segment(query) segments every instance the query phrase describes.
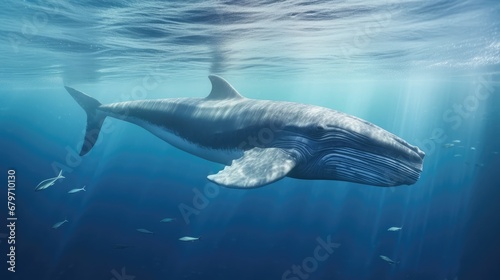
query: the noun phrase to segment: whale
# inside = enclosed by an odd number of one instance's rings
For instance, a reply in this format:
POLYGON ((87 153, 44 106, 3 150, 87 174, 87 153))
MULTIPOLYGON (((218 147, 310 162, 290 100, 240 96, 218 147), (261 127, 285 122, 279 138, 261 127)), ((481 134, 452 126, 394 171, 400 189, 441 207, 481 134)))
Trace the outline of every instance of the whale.
POLYGON ((80 156, 88 154, 98 139, 104 120, 109 117, 114 118, 138 125, 175 147, 196 156, 225 165, 218 173, 207 175, 208 180, 225 187, 247 189, 265 186, 287 177, 306 180, 328 180, 343 181, 372 186, 387 187, 415 184, 421 175, 425 153, 417 147, 378 126, 357 117, 325 107, 300 103, 246 98, 222 77, 215 75, 209 75, 212 88, 208 96, 201 98, 176 98, 139 100, 102 104, 92 97, 71 87, 65 86, 66 90, 84 110, 87 116, 87 125, 80 156))

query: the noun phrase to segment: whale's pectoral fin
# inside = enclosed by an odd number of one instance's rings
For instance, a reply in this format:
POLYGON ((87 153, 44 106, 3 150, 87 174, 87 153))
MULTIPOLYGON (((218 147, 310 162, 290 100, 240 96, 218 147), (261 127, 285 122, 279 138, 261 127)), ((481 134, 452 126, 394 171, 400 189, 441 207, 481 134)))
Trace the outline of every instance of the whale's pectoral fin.
POLYGON ((234 160, 230 166, 227 166, 216 174, 210 175, 207 178, 217 184, 229 187, 244 188, 251 188, 260 187, 271 183, 281 179, 287 175, 296 165, 295 159, 285 151, 279 148, 254 148, 245 152, 241 158, 234 160))

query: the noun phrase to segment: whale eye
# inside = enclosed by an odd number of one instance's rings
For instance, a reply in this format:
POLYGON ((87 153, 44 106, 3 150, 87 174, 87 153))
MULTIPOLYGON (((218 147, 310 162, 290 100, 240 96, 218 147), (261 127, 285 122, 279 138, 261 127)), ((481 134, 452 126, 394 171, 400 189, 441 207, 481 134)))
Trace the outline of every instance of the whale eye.
POLYGON ((325 130, 325 128, 323 126, 319 125, 317 127, 316 125, 316 130, 321 131, 325 130))

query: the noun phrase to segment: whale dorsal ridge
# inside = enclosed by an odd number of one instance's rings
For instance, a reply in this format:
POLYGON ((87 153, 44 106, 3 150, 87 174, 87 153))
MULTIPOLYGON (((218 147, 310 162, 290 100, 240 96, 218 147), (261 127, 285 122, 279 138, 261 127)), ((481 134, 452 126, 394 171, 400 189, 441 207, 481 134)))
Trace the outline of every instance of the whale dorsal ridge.
POLYGON ((205 98, 211 100, 232 99, 236 99, 243 98, 228 82, 221 77, 214 75, 209 75, 209 79, 210 79, 212 85, 212 89, 210 93, 210 94, 205 98))

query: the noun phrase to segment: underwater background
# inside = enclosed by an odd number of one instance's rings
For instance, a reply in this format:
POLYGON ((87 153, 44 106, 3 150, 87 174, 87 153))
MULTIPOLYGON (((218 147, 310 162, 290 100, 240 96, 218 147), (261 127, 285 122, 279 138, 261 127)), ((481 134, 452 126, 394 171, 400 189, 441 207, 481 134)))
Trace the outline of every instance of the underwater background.
POLYGON ((115 280, 184 279, 326 279, 500 279, 500 75, 500 5, 499 1, 353 1, 136 1, 128 0, 90 1, 23 1, 3 0, 0 12, 0 209, 0 279, 111 279, 115 280), (104 104, 143 99, 207 96, 210 91, 209 74, 219 74, 247 98, 289 101, 323 106, 365 119, 397 135, 426 152, 423 175, 415 185, 385 188, 335 181, 309 181, 286 178, 265 187, 248 190, 230 189, 211 184, 206 178, 224 167, 178 150, 138 126, 109 117, 96 145, 87 156, 78 156, 86 124, 86 114, 64 89, 65 85, 84 91, 104 104), (16 183, 15 196, 15 272, 9 271, 8 193, 8 170, 15 170, 16 183), (57 176, 61 169, 65 177, 43 191, 33 191, 41 181, 57 176), (182 236, 201 237, 196 242, 179 241, 182 236), (317 247, 328 253, 325 259, 317 259, 317 247), (87 190, 69 194, 69 190, 85 186, 87 190), (390 257, 397 265, 384 261, 380 255, 390 257), (327 242, 335 243, 335 249, 323 247, 327 242), (391 227, 402 227, 401 231, 387 231, 391 227), (54 229, 55 223, 69 221, 54 229), (136 231, 145 228, 153 234, 136 231))

